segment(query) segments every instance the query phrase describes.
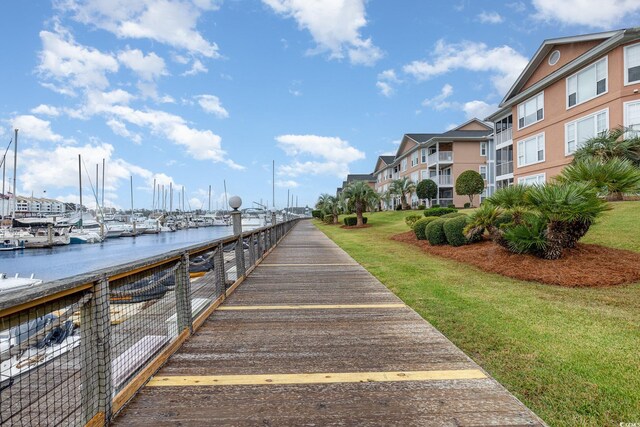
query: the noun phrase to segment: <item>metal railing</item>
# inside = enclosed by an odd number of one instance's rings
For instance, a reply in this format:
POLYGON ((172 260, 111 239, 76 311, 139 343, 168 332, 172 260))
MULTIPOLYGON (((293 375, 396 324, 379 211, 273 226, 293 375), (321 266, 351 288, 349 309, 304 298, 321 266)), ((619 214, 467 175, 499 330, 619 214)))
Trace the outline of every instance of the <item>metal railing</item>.
POLYGON ((496 133, 495 136, 496 144, 499 145, 507 142, 512 139, 512 128, 508 128, 496 133))
POLYGON ((502 163, 496 164, 496 176, 499 176, 508 174, 513 173, 513 162, 511 161, 510 161, 502 163))
POLYGON ((428 156, 428 165, 432 165, 438 163, 452 163, 453 161, 453 152, 451 151, 438 151, 440 152, 433 153, 428 156))
POLYGON ((450 175, 440 175, 438 178, 438 184, 441 185, 445 185, 449 186, 452 185, 453 181, 453 177, 450 175))
POLYGON ((447 207, 451 205, 453 205, 453 198, 441 198, 438 200, 438 204, 442 207, 447 207))
POLYGON ((26 290, 6 292, 0 297, 0 424, 19 426, 46 425, 105 425, 182 344, 209 316, 291 229, 299 219, 295 219, 159 255, 124 265, 42 284, 26 290))

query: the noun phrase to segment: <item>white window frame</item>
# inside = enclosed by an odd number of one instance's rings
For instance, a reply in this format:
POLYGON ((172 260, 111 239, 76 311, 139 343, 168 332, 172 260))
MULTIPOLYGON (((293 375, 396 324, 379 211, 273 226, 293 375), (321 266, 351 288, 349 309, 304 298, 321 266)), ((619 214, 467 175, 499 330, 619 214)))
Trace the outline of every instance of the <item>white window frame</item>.
POLYGON ((524 139, 517 142, 517 159, 516 159, 518 167, 524 167, 539 163, 543 163, 546 158, 546 151, 545 132, 540 133, 536 134, 524 139), (535 139, 537 143, 539 137, 543 138, 542 139, 542 150, 543 154, 542 156, 542 160, 537 160, 533 162, 522 164, 520 162, 520 157, 521 149, 520 145, 521 143, 525 144, 528 141, 535 139))
MULTIPOLYGON (((539 181, 539 178, 542 178, 542 183, 546 183, 546 173, 540 173, 538 174, 530 175, 518 178, 518 184, 527 185, 532 185, 530 184, 525 184, 525 180, 533 178, 535 178, 539 181)), ((540 184, 540 182, 535 182, 537 183, 535 184, 540 184)))
POLYGON ((421 164, 426 164, 427 162, 428 157, 428 153, 426 148, 422 148, 420 152, 420 156, 421 164))
POLYGON ((479 165, 479 172, 482 177, 483 173, 482 171, 484 168, 484 174, 483 179, 486 181, 488 178, 488 165, 479 165))
POLYGON ((405 158, 401 160, 401 171, 403 172, 407 170, 407 164, 408 162, 406 156, 405 158))
POLYGON ((640 43, 636 43, 624 47, 624 70, 623 68, 624 76, 624 85, 626 86, 630 85, 639 84, 640 80, 638 80, 630 82, 628 80, 628 76, 627 55, 627 50, 630 48, 636 47, 640 48, 640 43))
MULTIPOLYGON (((517 106, 516 111, 516 121, 518 125, 518 130, 524 129, 535 124, 540 122, 544 120, 544 91, 542 91, 535 95, 522 102, 517 106), (523 106, 532 99, 541 97, 542 111, 542 118, 533 122, 529 124, 525 124, 524 126, 520 127, 520 106, 523 106)), ((536 109, 536 115, 538 110, 536 109)), ((525 116, 526 118, 526 111, 525 116)))
POLYGON ((487 156, 487 142, 480 142, 480 156, 485 157, 487 156))
POLYGON ((578 122, 580 122, 590 118, 595 118, 594 123, 596 127, 594 136, 597 136, 597 116, 602 113, 606 113, 606 119, 605 130, 609 129, 609 107, 604 109, 584 116, 570 122, 565 123, 564 129, 565 135, 565 156, 573 155, 575 152, 570 152, 569 149, 568 128, 571 124, 575 126, 575 136, 576 140, 575 144, 576 150, 579 148, 577 140, 577 128, 578 122))
MULTIPOLYGON (((583 68, 565 79, 565 84, 566 92, 565 97, 566 109, 568 110, 608 93, 609 76, 608 75, 608 55, 602 58, 583 68), (569 106, 569 79, 576 77, 587 70, 592 67, 596 67, 596 65, 604 60, 606 73, 605 80, 605 91, 599 94, 598 95, 596 87, 596 93, 593 97, 586 99, 581 102, 577 102, 577 99, 576 100, 576 104, 569 106)), ((576 98, 577 98, 577 86, 576 88, 576 98)), ((596 84, 597 86, 597 79, 596 84)))
MULTIPOLYGON (((623 104, 623 122, 625 127, 629 127, 630 125, 628 117, 628 107, 632 104, 640 104, 640 100, 633 100, 635 101, 631 101, 625 102, 623 104)), ((640 135, 640 123, 637 131, 640 135)))

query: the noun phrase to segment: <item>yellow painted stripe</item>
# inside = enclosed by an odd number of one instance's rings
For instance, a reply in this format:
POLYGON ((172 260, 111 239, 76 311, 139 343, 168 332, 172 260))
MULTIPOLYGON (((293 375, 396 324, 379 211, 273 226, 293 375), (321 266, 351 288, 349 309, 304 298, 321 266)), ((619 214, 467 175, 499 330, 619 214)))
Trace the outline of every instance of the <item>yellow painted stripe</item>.
POLYGON ((308 384, 333 383, 382 382, 455 380, 484 379, 488 377, 478 369, 462 370, 418 371, 370 372, 330 373, 284 374, 262 375, 228 375, 206 376, 157 376, 151 379, 147 385, 148 387, 185 386, 193 387, 202 386, 256 385, 308 384))
POLYGON ((348 263, 312 263, 314 264, 309 263, 305 264, 306 263, 288 264, 266 264, 264 263, 259 266, 270 267, 293 267, 316 266, 360 266, 360 264, 348 263))
POLYGON ((402 308, 407 307, 402 303, 392 303, 388 304, 358 304, 324 305, 266 305, 244 306, 238 305, 222 306, 218 308, 218 310, 227 311, 258 310, 289 310, 312 309, 349 309, 380 308, 402 308))

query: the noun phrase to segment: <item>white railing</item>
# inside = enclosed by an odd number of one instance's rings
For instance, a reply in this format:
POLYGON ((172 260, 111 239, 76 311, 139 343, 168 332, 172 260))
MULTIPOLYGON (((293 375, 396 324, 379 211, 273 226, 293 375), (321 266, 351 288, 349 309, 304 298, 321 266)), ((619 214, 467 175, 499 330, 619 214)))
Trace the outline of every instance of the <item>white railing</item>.
POLYGON ((453 161, 453 152, 451 151, 438 151, 440 152, 433 153, 428 156, 428 164, 430 165, 438 163, 452 163, 453 161))
POLYGON ((453 180, 451 175, 442 175, 438 177, 438 184, 441 185, 452 185, 453 180))
POLYGON ((513 173, 513 161, 510 161, 502 163, 496 165, 496 176, 500 176, 508 174, 513 173))
POLYGON ((453 204, 453 198, 440 198, 439 201, 439 205, 442 207, 448 207, 448 206, 453 204))
POLYGON ((507 142, 512 139, 512 128, 507 128, 509 129, 502 130, 501 132, 497 132, 495 136, 497 146, 498 145, 499 145, 507 142))

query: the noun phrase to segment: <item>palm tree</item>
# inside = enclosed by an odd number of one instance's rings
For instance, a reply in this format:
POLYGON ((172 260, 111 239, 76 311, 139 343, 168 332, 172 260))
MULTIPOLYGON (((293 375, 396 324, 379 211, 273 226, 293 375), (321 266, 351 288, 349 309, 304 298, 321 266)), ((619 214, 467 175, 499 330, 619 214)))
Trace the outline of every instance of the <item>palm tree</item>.
POLYGON ((598 135, 585 141, 582 145, 574 154, 574 162, 582 160, 594 158, 603 161, 607 161, 614 158, 624 159, 628 159, 635 165, 640 167, 640 137, 637 133, 630 129, 622 127, 618 127, 601 133, 598 135))
POLYGON ((589 183, 595 187, 601 194, 608 196, 609 199, 618 201, 623 200, 623 194, 635 194, 640 193, 640 168, 636 167, 630 160, 621 158, 614 158, 604 161, 597 158, 586 158, 574 162, 563 169, 561 173, 556 179, 560 182, 584 182, 589 183))
POLYGON ((409 209, 406 197, 407 193, 413 193, 416 188, 415 183, 406 177, 405 177, 391 181, 390 188, 393 194, 400 196, 401 203, 403 211, 409 209))
POLYGON ((332 215, 334 224, 338 223, 338 212, 339 214, 338 198, 326 193, 321 194, 316 203, 316 208, 322 211, 324 215, 332 215))
POLYGON ((378 195, 368 184, 363 181, 354 181, 342 191, 349 205, 353 206, 356 213, 357 220, 356 225, 359 226, 363 226, 363 213, 366 208, 378 200, 378 195))

